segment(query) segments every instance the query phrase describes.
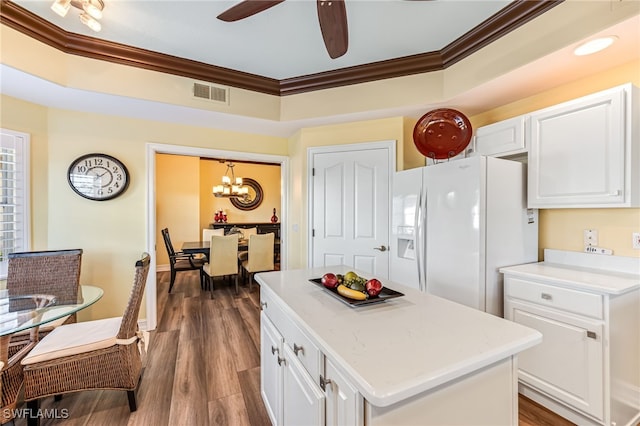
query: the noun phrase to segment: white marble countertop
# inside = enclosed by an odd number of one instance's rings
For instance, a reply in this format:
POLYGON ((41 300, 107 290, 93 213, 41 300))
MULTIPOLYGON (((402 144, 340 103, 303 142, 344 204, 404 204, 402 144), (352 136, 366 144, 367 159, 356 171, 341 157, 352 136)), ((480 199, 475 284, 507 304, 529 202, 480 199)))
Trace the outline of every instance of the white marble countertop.
POLYGON ((282 301, 285 312, 300 324, 326 355, 345 374, 367 401, 376 406, 387 406, 436 387, 508 357, 541 342, 542 335, 537 331, 483 312, 385 280, 381 280, 385 285, 406 295, 380 304, 353 308, 337 300, 320 287, 307 280, 322 277, 324 272, 344 273, 350 269, 342 266, 305 270, 294 270, 260 273, 255 276, 263 289, 282 301))
POLYGON ((620 295, 640 288, 640 258, 631 258, 615 256, 606 256, 555 250, 545 250, 545 261, 500 268, 500 272, 510 274, 521 278, 536 279, 545 278, 552 279, 564 287, 603 294, 620 295))

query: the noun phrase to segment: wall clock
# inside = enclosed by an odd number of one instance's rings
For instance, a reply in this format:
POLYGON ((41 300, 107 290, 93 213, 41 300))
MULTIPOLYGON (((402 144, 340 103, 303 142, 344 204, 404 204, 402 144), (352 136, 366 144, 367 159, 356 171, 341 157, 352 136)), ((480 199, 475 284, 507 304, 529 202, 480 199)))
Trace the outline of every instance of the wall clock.
POLYGON ((84 155, 74 160, 69 167, 67 175, 69 184, 74 191, 79 195, 87 199, 101 201, 112 199, 120 195, 127 189, 129 182, 129 174, 127 169, 123 163, 114 157, 105 154, 97 153, 93 153, 84 155))
POLYGON ((258 182, 250 178, 243 178, 243 186, 247 186, 249 189, 248 195, 246 197, 238 198, 231 198, 230 200, 233 206, 241 210, 246 211, 252 210, 258 207, 261 203, 263 199, 263 192, 262 188, 258 182))

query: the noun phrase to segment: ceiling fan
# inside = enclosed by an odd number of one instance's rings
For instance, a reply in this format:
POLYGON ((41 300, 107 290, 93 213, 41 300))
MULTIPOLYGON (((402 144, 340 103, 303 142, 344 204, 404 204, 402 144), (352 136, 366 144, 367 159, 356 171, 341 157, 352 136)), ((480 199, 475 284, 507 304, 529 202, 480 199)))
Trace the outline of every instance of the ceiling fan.
MULTIPOLYGON (((348 46, 348 33, 346 11, 344 0, 317 0, 317 5, 318 17, 321 31, 326 48, 329 55, 332 59, 338 58, 346 53, 348 46)), ((245 0, 221 13, 217 18, 226 22, 231 22, 240 20, 249 17, 279 4, 285 0, 245 0)))

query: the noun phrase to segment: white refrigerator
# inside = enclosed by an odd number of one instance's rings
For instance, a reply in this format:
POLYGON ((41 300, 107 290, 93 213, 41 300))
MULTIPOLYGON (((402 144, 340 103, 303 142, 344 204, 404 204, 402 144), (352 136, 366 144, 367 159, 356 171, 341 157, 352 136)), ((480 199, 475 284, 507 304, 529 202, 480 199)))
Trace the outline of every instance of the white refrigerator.
POLYGON ((503 283, 499 268, 505 266, 538 261, 538 211, 526 208, 526 166, 519 162, 483 156, 475 156, 395 173, 393 181, 392 229, 390 275, 392 280, 498 316, 503 315, 503 283))

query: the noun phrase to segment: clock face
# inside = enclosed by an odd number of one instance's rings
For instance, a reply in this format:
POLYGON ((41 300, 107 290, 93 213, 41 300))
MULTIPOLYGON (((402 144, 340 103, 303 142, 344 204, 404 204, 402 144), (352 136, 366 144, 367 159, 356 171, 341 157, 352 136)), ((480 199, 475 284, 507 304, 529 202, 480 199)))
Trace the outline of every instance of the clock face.
POLYGON ((126 189, 129 183, 129 174, 124 164, 115 158, 105 154, 92 153, 82 156, 73 161, 68 170, 68 181, 72 189, 78 194, 88 199, 102 201, 114 198, 122 194, 126 189))

